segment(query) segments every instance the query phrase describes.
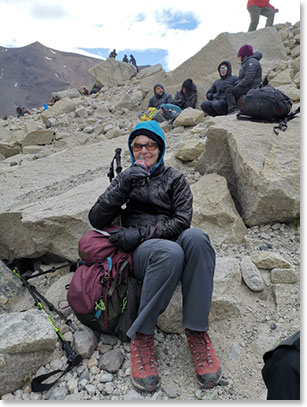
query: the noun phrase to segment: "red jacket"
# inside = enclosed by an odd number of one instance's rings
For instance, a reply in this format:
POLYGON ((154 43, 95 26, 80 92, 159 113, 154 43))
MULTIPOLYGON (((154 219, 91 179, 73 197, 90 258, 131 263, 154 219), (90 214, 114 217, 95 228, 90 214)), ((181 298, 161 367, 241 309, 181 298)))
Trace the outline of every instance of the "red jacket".
POLYGON ((248 9, 251 6, 256 6, 261 8, 268 7, 275 10, 275 9, 269 2, 269 0, 248 0, 247 7, 248 9))

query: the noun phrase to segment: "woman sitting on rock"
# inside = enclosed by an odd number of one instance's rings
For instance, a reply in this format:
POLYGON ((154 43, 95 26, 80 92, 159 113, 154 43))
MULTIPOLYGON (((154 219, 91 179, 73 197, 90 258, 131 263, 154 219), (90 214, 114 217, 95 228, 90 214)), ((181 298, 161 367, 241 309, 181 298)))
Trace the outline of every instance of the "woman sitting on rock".
POLYGON ((197 100, 197 88, 195 84, 193 82, 191 78, 189 78, 184 81, 180 90, 176 92, 174 100, 174 103, 182 109, 185 109, 189 107, 195 108, 197 100))
POLYGON ((138 279, 143 281, 138 316, 126 333, 130 337, 131 375, 133 384, 139 389, 150 392, 156 391, 159 386, 159 378, 154 351, 154 334, 158 316, 166 309, 177 285, 181 281, 183 300, 183 323, 194 362, 198 381, 205 388, 213 387, 219 382, 221 375, 220 365, 208 335, 208 316, 211 305, 215 264, 215 254, 207 234, 196 228, 190 228, 192 216, 192 193, 184 175, 174 168, 165 166, 163 160, 166 148, 164 134, 156 120, 138 123, 128 138, 128 144, 132 165, 118 175, 99 198, 89 213, 90 224, 95 228, 101 229, 113 223, 121 212, 123 228, 111 235, 110 240, 114 245, 127 252, 131 252, 133 263, 132 275, 138 279), (125 209, 121 209, 125 203, 125 209))

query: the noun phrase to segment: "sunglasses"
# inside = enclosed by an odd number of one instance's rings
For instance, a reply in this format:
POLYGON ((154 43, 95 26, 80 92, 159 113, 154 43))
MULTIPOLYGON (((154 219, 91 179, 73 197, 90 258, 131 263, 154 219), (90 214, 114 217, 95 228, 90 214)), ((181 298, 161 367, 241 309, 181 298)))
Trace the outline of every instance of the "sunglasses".
POLYGON ((149 142, 145 144, 134 143, 131 147, 134 152, 138 152, 142 150, 143 146, 144 147, 149 151, 153 151, 156 150, 158 146, 156 142, 149 142))
POLYGON ((220 71, 227 71, 228 68, 226 67, 222 67, 221 66, 220 71))

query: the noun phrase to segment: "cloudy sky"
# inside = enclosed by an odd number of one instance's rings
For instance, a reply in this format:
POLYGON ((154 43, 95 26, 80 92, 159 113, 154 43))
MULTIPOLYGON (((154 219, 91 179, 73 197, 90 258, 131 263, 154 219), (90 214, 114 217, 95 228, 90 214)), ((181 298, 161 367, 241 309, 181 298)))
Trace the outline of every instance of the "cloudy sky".
MULTIPOLYGON (((61 51, 81 53, 80 49, 92 50, 100 48, 100 54, 105 57, 114 47, 118 53, 118 58, 122 59, 122 54, 133 50, 139 65, 162 63, 165 70, 172 70, 200 50, 212 39, 222 32, 232 32, 247 31, 250 18, 246 8, 247 0, 236 0, 196 1, 192 0, 158 1, 153 2, 140 0, 121 1, 97 0, 0 0, 0 47, 21 47, 37 41, 44 45, 61 51)), ((300 0, 271 0, 271 2, 280 12, 276 14, 274 23, 297 22, 300 18, 300 0)), ((265 18, 261 16, 258 28, 264 28, 265 18)))

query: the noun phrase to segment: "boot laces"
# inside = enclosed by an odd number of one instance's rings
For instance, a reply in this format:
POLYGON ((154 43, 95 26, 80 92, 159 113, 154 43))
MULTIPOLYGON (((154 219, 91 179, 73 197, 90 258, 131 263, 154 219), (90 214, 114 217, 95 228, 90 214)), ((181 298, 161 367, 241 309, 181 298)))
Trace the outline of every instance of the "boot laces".
POLYGON ((135 357, 137 358, 137 362, 140 366, 139 365, 139 370, 154 369, 156 368, 154 353, 154 345, 153 336, 144 334, 137 333, 135 338, 133 339, 134 351, 136 352, 135 357))
POLYGON ((196 360, 199 367, 201 367, 203 363, 206 363, 212 366, 213 362, 211 355, 211 346, 210 348, 211 342, 207 333, 208 332, 206 332, 189 331, 190 347, 192 353, 195 357, 196 360))

